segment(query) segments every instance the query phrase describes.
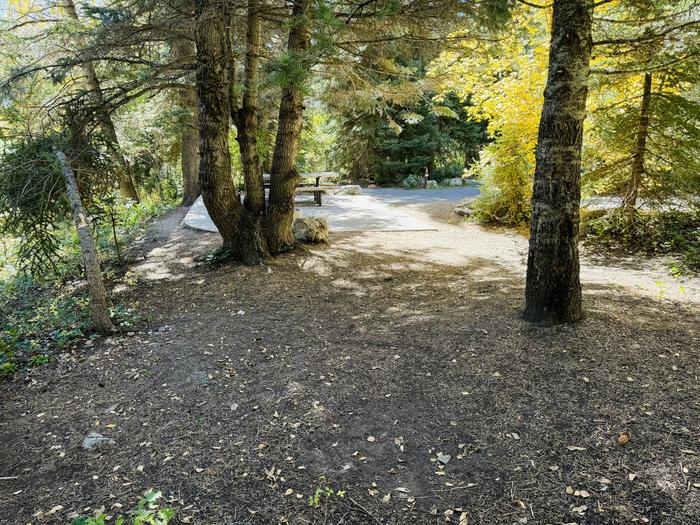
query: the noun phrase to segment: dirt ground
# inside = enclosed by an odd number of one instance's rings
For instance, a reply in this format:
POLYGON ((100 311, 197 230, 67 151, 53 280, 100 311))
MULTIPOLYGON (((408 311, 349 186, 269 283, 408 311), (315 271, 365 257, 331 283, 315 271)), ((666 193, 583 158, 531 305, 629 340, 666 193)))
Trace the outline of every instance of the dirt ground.
POLYGON ((179 229, 180 209, 156 222, 135 252, 141 257, 132 270, 139 283, 117 287, 114 300, 135 305, 150 317, 137 332, 108 338, 61 358, 57 366, 39 368, 0 387, 0 524, 69 523, 72 517, 102 508, 110 515, 130 508, 149 487, 160 491, 177 514, 174 522, 214 525, 255 524, 630 524, 700 524, 700 343, 698 339, 700 282, 670 278, 659 262, 584 255, 582 270, 587 318, 576 326, 534 327, 520 320, 527 242, 518 235, 487 230, 457 220, 444 208, 410 210, 437 223, 439 231, 336 235, 331 245, 315 247, 273 260, 268 267, 213 266, 194 260, 218 245, 217 235, 179 229), (80 444, 90 431, 114 439, 114 444, 85 451, 80 444), (326 486, 334 491, 311 506, 307 498, 326 486))

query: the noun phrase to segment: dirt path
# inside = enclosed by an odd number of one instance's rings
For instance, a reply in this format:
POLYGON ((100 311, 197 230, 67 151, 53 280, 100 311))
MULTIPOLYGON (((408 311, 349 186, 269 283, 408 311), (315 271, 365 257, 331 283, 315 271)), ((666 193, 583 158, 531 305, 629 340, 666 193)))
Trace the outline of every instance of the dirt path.
MULTIPOLYGON (((178 513, 177 523, 232 525, 236 523, 272 524, 441 523, 499 525, 526 523, 626 524, 631 523, 697 524, 700 518, 700 402, 697 280, 673 281, 654 261, 626 268, 585 259, 582 272, 588 317, 575 327, 535 328, 520 321, 526 241, 517 235, 490 232, 473 225, 440 222, 440 231, 337 236, 332 244, 279 258, 266 267, 208 267, 193 260, 218 245, 217 236, 177 228, 179 211, 158 222, 140 249, 147 257, 133 268, 139 284, 118 289, 118 301, 133 303, 152 318, 134 335, 110 338, 65 359, 55 368, 36 369, 26 379, 0 385, 0 440, 0 484, 0 523, 68 523, 70 514, 104 507, 109 514, 128 507, 149 487, 161 490, 178 513), (83 450, 82 438, 92 430, 114 439, 113 446, 83 450), (320 486, 345 491, 344 496, 322 497, 316 509, 307 500, 320 486), (623 431, 632 433, 624 447, 616 442, 623 431)), ((410 209, 426 218, 450 218, 442 209, 410 209)))

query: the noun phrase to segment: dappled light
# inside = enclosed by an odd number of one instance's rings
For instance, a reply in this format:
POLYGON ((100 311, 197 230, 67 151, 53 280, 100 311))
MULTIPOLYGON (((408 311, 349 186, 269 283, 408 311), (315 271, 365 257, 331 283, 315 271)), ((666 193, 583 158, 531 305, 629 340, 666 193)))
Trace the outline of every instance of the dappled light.
POLYGON ((0 2, 0 524, 30 525, 698 525, 700 508, 700 4, 692 0, 478 0, 310 0, 80 1, 29 0, 0 2))

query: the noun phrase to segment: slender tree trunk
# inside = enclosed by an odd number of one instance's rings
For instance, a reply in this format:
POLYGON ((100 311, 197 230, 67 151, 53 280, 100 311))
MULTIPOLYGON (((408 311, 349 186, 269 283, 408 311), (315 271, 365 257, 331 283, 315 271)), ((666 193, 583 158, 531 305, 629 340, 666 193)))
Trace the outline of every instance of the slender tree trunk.
POLYGON ((578 233, 579 221, 581 153, 592 40, 591 32, 593 4, 592 0, 554 0, 552 30, 547 83, 544 94, 544 103, 539 127, 532 201, 532 218, 527 271, 525 317, 528 321, 550 323, 575 322, 583 316, 579 273, 578 233))
POLYGON ((102 334, 108 334, 113 331, 114 327, 109 316, 109 303, 103 281, 95 243, 90 231, 90 223, 89 218, 82 204, 76 180, 70 165, 62 151, 54 147, 54 153, 62 169, 68 196, 72 209, 73 219, 76 227, 81 248, 83 263, 91 301, 90 303, 93 321, 96 330, 102 334))
MULTIPOLYGON (((303 80, 296 79, 283 88, 279 111, 278 127, 271 169, 271 185, 267 221, 267 237, 269 250, 273 255, 282 252, 294 246, 295 242, 292 231, 295 197, 295 190, 299 180, 299 175, 295 165, 298 153, 303 120, 303 80)), ((288 52, 301 68, 307 69, 305 55, 310 44, 309 25, 309 0, 294 0, 292 12, 292 26, 290 30, 288 42, 288 52)))
POLYGON ((209 0, 196 0, 196 24, 197 69, 196 85, 199 102, 200 164, 199 178, 204 204, 223 238, 223 247, 229 251, 232 259, 248 264, 257 264, 264 255, 261 251, 260 239, 254 226, 254 221, 239 200, 231 174, 231 161, 229 143, 231 105, 230 98, 230 78, 226 7, 225 1, 209 0))
POLYGON ((637 131, 635 149, 632 162, 630 178, 623 201, 624 210, 627 215, 632 215, 635 211, 639 191, 645 170, 644 164, 646 149, 646 144, 649 132, 649 110, 651 98, 652 78, 652 73, 645 73, 643 80, 643 92, 639 119, 637 131))
MULTIPOLYGON (((94 65, 91 61, 87 61, 81 66, 86 77, 88 86, 96 104, 99 126, 107 141, 110 155, 118 167, 117 176, 120 192, 124 198, 139 202, 139 196, 131 175, 131 168, 128 161, 122 152, 111 116, 106 110, 104 98, 100 83, 94 65)), ((72 20, 79 21, 79 17, 73 0, 64 0, 65 11, 72 20)))
POLYGON ((182 102, 185 113, 185 118, 182 124, 181 137, 181 164, 183 191, 183 198, 182 205, 188 206, 194 203, 201 193, 199 181, 199 143, 197 99, 195 92, 189 90, 182 94, 182 102))
POLYGON ((272 166, 272 156, 274 144, 274 140, 275 132, 273 122, 271 122, 270 115, 264 110, 262 114, 262 119, 260 127, 262 131, 262 135, 264 143, 264 154, 262 160, 262 172, 270 174, 272 166))
MULTIPOLYGON (((186 87, 179 90, 179 101, 182 112, 180 141, 181 157, 181 166, 183 193, 182 206, 188 206, 194 203, 201 193, 199 185, 199 143, 198 120, 198 105, 196 92, 192 89, 186 87)), ((181 38, 172 43, 172 56, 176 61, 190 64, 194 61, 195 53, 194 42, 181 38)))
POLYGON ((257 0, 249 0, 247 18, 247 47, 245 67, 244 89, 241 108, 236 112, 237 139, 240 149, 246 192, 244 203, 245 207, 256 219, 260 218, 265 208, 265 197, 261 163, 258 151, 258 135, 259 127, 258 104, 258 73, 261 48, 261 34, 257 0))

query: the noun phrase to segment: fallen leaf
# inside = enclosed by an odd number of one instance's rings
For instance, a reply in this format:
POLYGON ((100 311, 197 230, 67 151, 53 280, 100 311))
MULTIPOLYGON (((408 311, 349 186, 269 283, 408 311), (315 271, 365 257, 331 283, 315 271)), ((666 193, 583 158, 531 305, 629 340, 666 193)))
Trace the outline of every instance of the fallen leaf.
POLYGON ((623 446, 627 444, 630 440, 631 438, 631 434, 626 431, 622 431, 624 432, 620 432, 617 442, 618 442, 618 444, 623 446))

